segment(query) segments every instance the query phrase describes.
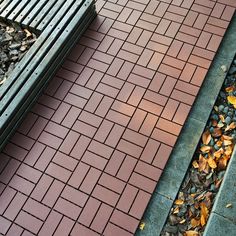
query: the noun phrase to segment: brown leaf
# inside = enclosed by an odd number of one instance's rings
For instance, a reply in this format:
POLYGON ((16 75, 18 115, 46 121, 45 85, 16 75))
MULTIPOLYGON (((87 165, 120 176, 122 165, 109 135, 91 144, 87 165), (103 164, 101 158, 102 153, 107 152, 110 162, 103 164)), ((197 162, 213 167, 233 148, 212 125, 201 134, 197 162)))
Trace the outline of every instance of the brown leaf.
POLYGON ((199 167, 198 163, 195 159, 192 164, 195 169, 199 168, 199 167))
POLYGON ((181 205, 185 202, 181 199, 177 199, 177 201, 176 199, 174 203, 177 205, 181 205))
POLYGON ((202 140, 203 144, 208 145, 211 140, 211 138, 212 138, 210 133, 208 129, 207 131, 204 132, 202 136, 202 140))
POLYGON ((198 219, 193 218, 192 220, 191 218, 191 225, 194 229, 195 228, 200 225, 200 220, 198 219))
POLYGON ((214 154, 214 158, 215 156, 218 160, 224 152, 223 148, 220 148, 218 151, 214 152, 213 156, 214 154))
POLYGON ((217 168, 217 165, 214 159, 210 156, 208 159, 208 163, 211 168, 213 169, 217 168))
POLYGON ((236 128, 236 123, 234 122, 231 123, 231 124, 226 127, 225 131, 232 130, 236 128))
POLYGON ((225 147, 225 153, 224 151, 225 155, 230 156, 232 153, 233 149, 232 145, 230 146, 225 147))
POLYGON ((177 207, 173 210, 173 214, 178 214, 179 212, 179 207, 177 207))
POLYGON ((220 120, 224 123, 225 121, 225 119, 223 115, 219 115, 220 120))
POLYGON ((211 147, 209 146, 202 146, 200 149, 202 153, 209 153, 211 149, 211 147))
POLYGON ((184 236, 199 236, 199 233, 197 231, 189 230, 190 231, 186 231, 184 234, 184 236))
POLYGON ((221 128, 214 128, 212 135, 214 138, 220 137, 222 134, 222 132, 221 128))
POLYGON ((204 226, 206 223, 209 213, 209 212, 205 204, 205 203, 202 202, 200 205, 201 209, 201 215, 200 220, 201 226, 204 226))
POLYGON ((230 136, 226 135, 222 135, 222 139, 225 140, 232 140, 234 139, 230 136))
POLYGON ((232 141, 228 140, 224 140, 223 144, 224 142, 224 146, 228 146, 232 144, 232 141))
POLYGON ((205 170, 207 165, 207 161, 206 158, 202 157, 204 156, 200 154, 199 159, 199 170, 200 172, 205 170))
POLYGON ((233 92, 235 88, 234 86, 230 86, 230 87, 225 88, 225 91, 229 93, 229 92, 233 92))

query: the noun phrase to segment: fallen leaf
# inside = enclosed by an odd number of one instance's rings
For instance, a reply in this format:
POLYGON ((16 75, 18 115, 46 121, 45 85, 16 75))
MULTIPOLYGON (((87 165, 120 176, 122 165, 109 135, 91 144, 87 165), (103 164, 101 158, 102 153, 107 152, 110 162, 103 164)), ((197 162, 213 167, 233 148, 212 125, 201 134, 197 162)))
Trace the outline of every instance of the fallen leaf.
POLYGON ((217 165, 214 159, 210 156, 207 161, 208 161, 209 166, 213 169, 217 168, 217 165))
POLYGON ((220 137, 222 135, 222 131, 221 128, 214 128, 213 133, 212 131, 212 136, 215 138, 220 137))
POLYGON ((201 210, 201 214, 200 219, 201 226, 204 226, 206 223, 209 213, 209 212, 204 202, 203 201, 200 205, 201 210))
POLYGON ((198 219, 193 218, 192 220, 191 218, 191 225, 194 229, 195 228, 200 225, 200 220, 198 219))
POLYGON ((211 147, 209 146, 202 146, 200 149, 202 153, 209 153, 211 149, 211 147))
POLYGON ((184 224, 186 221, 186 219, 184 219, 180 221, 179 224, 184 224))
POLYGON ((215 156, 218 160, 224 152, 223 148, 220 148, 218 151, 214 152, 213 156, 214 154, 214 158, 215 156))
POLYGON ((195 159, 192 164, 195 169, 199 168, 199 167, 198 163, 195 159))
POLYGON ((179 212, 179 207, 177 207, 173 210, 173 214, 178 214, 179 212))
POLYGON ((222 139, 225 140, 232 140, 234 139, 230 136, 226 135, 222 135, 222 139))
POLYGON ((181 199, 177 199, 174 203, 177 205, 181 205, 185 202, 181 199))
POLYGON ((225 119, 223 115, 219 115, 220 120, 224 123, 225 121, 225 119))
POLYGON ((232 204, 230 203, 226 205, 226 208, 232 208, 232 204))
POLYGON ((224 146, 228 146, 232 144, 232 141, 228 140, 224 140, 223 144, 224 142, 224 146))
POLYGON ((236 89, 235 88, 234 86, 230 86, 229 88, 228 86, 225 90, 227 93, 232 92, 236 89))
POLYGON ((141 222, 139 226, 140 231, 141 230, 144 230, 145 226, 145 223, 143 222, 141 222))
POLYGON ((233 150, 232 145, 230 146, 225 147, 225 153, 224 151, 225 155, 230 156, 231 155, 233 150))
POLYGON ((207 131, 204 132, 202 136, 202 140, 203 144, 208 145, 211 140, 211 138, 212 138, 210 133, 208 129, 207 131))
POLYGON ((199 159, 199 170, 200 172, 204 170, 205 170, 207 164, 207 160, 203 157, 204 156, 200 154, 199 159))
POLYGON ((186 231, 184 234, 184 236, 199 236, 199 233, 197 231, 189 230, 190 231, 186 231))
POLYGON ((235 105, 236 105, 236 97, 234 96, 228 96, 227 99, 230 104, 235 105))
POLYGON ((233 122, 228 126, 226 127, 225 131, 227 131, 232 130, 236 128, 236 123, 234 122, 233 122))
POLYGON ((30 31, 26 29, 24 29, 24 30, 26 34, 26 36, 27 38, 31 36, 32 35, 30 31))

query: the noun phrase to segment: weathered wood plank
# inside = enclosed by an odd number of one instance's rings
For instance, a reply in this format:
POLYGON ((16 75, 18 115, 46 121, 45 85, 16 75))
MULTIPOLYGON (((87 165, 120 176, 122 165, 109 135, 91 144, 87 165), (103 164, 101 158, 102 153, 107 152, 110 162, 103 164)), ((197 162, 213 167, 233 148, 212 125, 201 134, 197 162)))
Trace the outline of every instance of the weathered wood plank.
POLYGON ((29 27, 32 28, 36 28, 36 27, 48 13, 56 2, 58 1, 56 0, 49 0, 51 1, 47 1, 47 2, 41 11, 39 12, 38 13, 34 18, 32 22, 30 23, 29 27))
POLYGON ((13 10, 7 18, 8 20, 12 21, 19 15, 22 10, 31 0, 21 0, 20 2, 13 10))
POLYGON ((39 12, 41 12, 41 10, 43 7, 48 1, 49 0, 40 0, 34 7, 27 15, 23 21, 22 20, 22 25, 24 26, 28 26, 30 23, 39 12))

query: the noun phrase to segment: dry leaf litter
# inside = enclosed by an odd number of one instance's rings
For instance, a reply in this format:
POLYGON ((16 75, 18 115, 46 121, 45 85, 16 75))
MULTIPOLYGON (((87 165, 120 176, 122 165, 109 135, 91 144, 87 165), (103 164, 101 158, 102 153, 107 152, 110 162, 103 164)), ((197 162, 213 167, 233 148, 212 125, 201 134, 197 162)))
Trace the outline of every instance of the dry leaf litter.
MULTIPOLYGON (((217 193, 222 182, 227 166, 231 157, 236 139, 236 60, 234 60, 226 78, 208 122, 190 167, 176 199, 169 214, 168 219, 161 234, 163 236, 202 236, 217 193)), ((228 203, 225 207, 232 208, 232 204, 228 203)))
POLYGON ((37 38, 35 34, 26 29, 24 29, 17 24, 15 23, 10 24, 5 22, 1 20, 0 23, 0 87, 7 80, 18 62, 19 62, 26 53, 28 50, 36 40, 37 38))

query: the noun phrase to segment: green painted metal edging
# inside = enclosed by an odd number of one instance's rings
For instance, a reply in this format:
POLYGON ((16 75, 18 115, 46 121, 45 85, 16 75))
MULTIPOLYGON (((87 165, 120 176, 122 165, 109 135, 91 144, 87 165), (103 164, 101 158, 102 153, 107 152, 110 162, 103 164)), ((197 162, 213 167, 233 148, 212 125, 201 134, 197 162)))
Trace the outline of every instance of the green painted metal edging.
POLYGON ((192 108, 179 137, 156 188, 151 200, 147 208, 143 217, 143 220, 146 224, 144 230, 142 231, 138 229, 136 232, 136 236, 159 236, 166 221, 171 208, 186 174, 198 144, 218 95, 225 79, 226 74, 222 71, 221 66, 226 65, 229 69, 235 54, 236 50, 236 12, 227 31, 216 55, 208 72, 192 108))

